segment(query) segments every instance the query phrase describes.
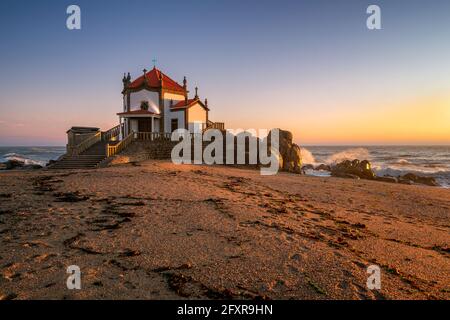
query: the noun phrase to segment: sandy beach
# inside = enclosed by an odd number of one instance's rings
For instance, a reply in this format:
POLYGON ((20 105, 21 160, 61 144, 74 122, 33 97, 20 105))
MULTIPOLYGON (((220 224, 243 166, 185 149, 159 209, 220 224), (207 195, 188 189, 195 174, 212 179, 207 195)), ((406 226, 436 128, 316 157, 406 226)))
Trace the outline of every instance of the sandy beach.
POLYGON ((0 173, 0 295, 2 299, 270 299, 450 299, 450 189, 349 179, 312 177, 283 173, 273 176, 260 176, 258 170, 213 166, 178 166, 168 162, 157 160, 93 170, 65 170, 10 171, 0 173), (68 290, 66 286, 66 267, 78 264, 82 273, 82 290, 68 290), (367 267, 374 264, 382 267, 381 291, 366 289, 367 267))

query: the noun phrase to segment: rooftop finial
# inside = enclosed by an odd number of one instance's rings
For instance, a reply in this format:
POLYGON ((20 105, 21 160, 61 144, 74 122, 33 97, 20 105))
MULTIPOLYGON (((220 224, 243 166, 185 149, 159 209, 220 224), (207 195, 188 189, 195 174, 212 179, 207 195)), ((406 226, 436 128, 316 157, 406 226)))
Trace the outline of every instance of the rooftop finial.
POLYGON ((198 87, 195 87, 195 97, 197 100, 198 96, 198 87))
POLYGON ((187 87, 187 80, 185 75, 184 77, 183 82, 183 86, 185 90, 187 87))
POLYGON ((205 102, 204 103, 207 108, 208 106, 208 102, 207 98, 205 98, 205 102))
POLYGON ((130 82, 131 77, 130 77, 128 72, 128 77, 125 72, 122 80, 124 89, 126 89, 126 88, 130 82))
POLYGON ((157 59, 155 58, 152 59, 153 64, 153 68, 156 68, 156 65, 157 59))
POLYGON ((143 71, 144 76, 143 77, 144 84, 148 83, 147 82, 146 73, 147 73, 147 69, 144 68, 143 71))

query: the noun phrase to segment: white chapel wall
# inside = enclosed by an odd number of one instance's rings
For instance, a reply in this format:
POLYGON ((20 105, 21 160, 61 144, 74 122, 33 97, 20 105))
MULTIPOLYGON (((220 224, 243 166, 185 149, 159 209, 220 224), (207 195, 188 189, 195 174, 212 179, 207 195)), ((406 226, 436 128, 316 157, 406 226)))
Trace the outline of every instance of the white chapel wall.
POLYGON ((131 92, 130 95, 130 111, 138 110, 140 109, 141 101, 148 101, 149 103, 149 111, 151 111, 159 114, 159 95, 157 92, 153 92, 143 89, 142 90, 135 92, 131 92))
POLYGON ((178 111, 172 112, 169 113, 168 122, 168 126, 166 126, 166 132, 171 132, 171 123, 172 119, 177 119, 178 121, 178 128, 184 128, 185 121, 184 116, 184 111, 182 110, 178 111))
MULTIPOLYGON (((164 96, 164 109, 165 115, 169 115, 171 116, 166 116, 164 120, 165 130, 166 134, 171 132, 171 121, 172 117, 179 117, 179 115, 172 115, 175 114, 184 113, 180 111, 176 112, 171 112, 170 107, 170 103, 172 99, 174 104, 175 104, 180 101, 185 100, 185 99, 184 95, 178 94, 169 93, 165 93, 164 96)), ((179 123, 179 127, 183 126, 184 124, 184 115, 181 123, 180 121, 179 123)))

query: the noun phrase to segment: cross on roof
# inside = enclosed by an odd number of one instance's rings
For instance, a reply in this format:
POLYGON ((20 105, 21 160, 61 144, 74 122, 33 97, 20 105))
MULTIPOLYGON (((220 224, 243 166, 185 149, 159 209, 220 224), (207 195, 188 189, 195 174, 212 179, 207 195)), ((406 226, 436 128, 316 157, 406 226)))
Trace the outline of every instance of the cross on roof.
POLYGON ((155 68, 156 66, 157 59, 155 58, 152 59, 153 65, 155 68))

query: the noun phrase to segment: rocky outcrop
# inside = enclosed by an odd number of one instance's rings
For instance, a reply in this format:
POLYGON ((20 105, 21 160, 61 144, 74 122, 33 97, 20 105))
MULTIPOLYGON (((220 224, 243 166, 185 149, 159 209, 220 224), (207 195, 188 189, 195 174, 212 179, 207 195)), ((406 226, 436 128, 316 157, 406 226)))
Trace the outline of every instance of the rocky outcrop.
POLYGON ((387 176, 376 176, 375 179, 377 181, 393 183, 397 183, 398 181, 399 180, 395 177, 387 176))
POLYGON ((398 178, 398 182, 406 184, 421 184, 431 186, 439 186, 435 178, 431 177, 419 176, 412 173, 408 173, 398 178))
POLYGON ((9 160, 3 163, 0 163, 0 170, 4 170, 21 169, 38 169, 42 168, 42 166, 35 164, 26 164, 25 162, 17 160, 9 160))
MULTIPOLYGON (((291 132, 279 129, 279 149, 280 157, 279 162, 281 172, 282 171, 300 174, 303 172, 302 169, 301 153, 300 148, 297 144, 293 143, 293 136, 291 132)), ((273 129, 270 132, 267 138, 270 139, 273 129)), ((270 142, 268 145, 270 146, 270 142)))
POLYGON ((372 180, 376 177, 372 169, 369 161, 365 160, 361 161, 357 159, 353 160, 354 161, 346 160, 341 162, 337 164, 331 168, 331 176, 352 178, 357 177, 363 179, 367 179, 372 180))
POLYGON ((317 166, 313 169, 316 170, 331 171, 331 166, 325 164, 321 164, 317 166))
POLYGON ((57 160, 49 160, 47 164, 46 163, 46 167, 50 166, 58 162, 57 160))
POLYGON ((337 164, 331 168, 331 172, 332 176, 338 177, 358 179, 366 179, 392 183, 399 183, 412 185, 415 184, 421 184, 431 186, 439 186, 435 178, 431 177, 421 176, 411 173, 408 173, 404 175, 399 177, 385 176, 376 176, 372 170, 370 162, 366 160, 360 161, 356 159, 352 161, 346 160, 337 164))

